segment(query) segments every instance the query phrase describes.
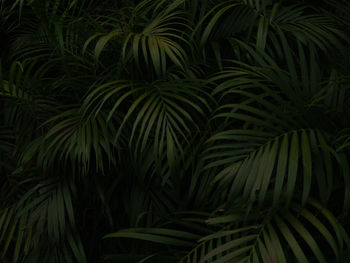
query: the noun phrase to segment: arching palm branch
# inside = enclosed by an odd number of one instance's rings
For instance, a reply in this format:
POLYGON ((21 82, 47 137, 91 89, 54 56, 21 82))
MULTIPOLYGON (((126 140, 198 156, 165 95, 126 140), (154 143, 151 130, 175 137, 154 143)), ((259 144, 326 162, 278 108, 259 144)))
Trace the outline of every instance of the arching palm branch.
POLYGON ((350 110, 349 106, 350 68, 348 3, 344 0, 303 1, 247 0, 126 0, 120 1, 30 0, 0 1, 0 261, 17 263, 46 262, 179 262, 183 263, 268 262, 345 262, 349 255, 350 191, 349 147, 350 143, 350 110))

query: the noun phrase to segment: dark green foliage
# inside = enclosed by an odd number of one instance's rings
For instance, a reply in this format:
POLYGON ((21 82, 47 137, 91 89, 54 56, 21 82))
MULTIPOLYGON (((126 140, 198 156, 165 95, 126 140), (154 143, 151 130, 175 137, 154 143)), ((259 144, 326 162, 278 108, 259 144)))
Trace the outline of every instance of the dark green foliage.
POLYGON ((200 263, 267 262, 347 262, 350 254, 350 107, 350 41, 349 36, 350 6, 346 0, 303 1, 247 0, 126 0, 122 1, 62 0, 0 0, 0 262, 13 263, 156 262, 200 263))

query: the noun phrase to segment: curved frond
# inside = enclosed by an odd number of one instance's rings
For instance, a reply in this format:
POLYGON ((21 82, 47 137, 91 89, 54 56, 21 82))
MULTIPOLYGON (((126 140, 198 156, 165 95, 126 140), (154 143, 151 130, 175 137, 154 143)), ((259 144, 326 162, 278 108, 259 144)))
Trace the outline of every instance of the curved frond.
POLYGON ((186 29, 188 26, 183 12, 179 7, 183 5, 184 0, 177 0, 168 5, 167 1, 159 1, 154 3, 150 1, 143 1, 135 8, 135 12, 130 19, 129 28, 125 29, 118 24, 114 26, 116 29, 100 37, 98 34, 93 36, 86 41, 85 48, 95 38, 99 37, 95 47, 95 57, 98 59, 102 51, 110 40, 117 37, 122 38, 121 53, 121 58, 126 65, 130 60, 134 62, 138 70, 145 70, 140 66, 143 64, 147 65, 147 69, 153 68, 157 76, 165 75, 169 62, 180 67, 183 67, 187 59, 186 49, 183 46, 187 44, 186 35, 186 29), (137 20, 149 16, 153 17, 148 24, 144 24, 143 20, 139 21, 137 20), (143 24, 140 27, 138 23, 143 24), (145 8, 148 4, 150 6, 145 8))
POLYGON ((48 120, 46 124, 51 126, 45 136, 39 137, 34 141, 30 143, 23 153, 22 162, 25 163, 35 157, 40 164, 44 167, 50 167, 58 162, 65 162, 70 161, 73 167, 79 166, 84 173, 95 164, 96 169, 103 171, 104 167, 101 157, 106 156, 111 162, 115 161, 111 158, 112 154, 112 134, 114 134, 113 127, 106 125, 106 118, 101 114, 93 119, 84 120, 78 108, 72 108, 48 120))
POLYGON ((132 122, 132 129, 129 142, 134 145, 136 150, 144 151, 146 146, 150 141, 154 146, 155 156, 161 157, 165 151, 169 163, 174 163, 178 156, 183 153, 184 144, 191 134, 196 133, 199 128, 195 123, 206 114, 210 108, 210 96, 203 88, 206 84, 202 82, 185 81, 177 80, 170 82, 155 82, 150 84, 142 83, 138 83, 134 84, 118 81, 105 84, 92 91, 86 99, 86 103, 87 107, 94 107, 97 112, 108 102, 112 102, 109 112, 109 119, 118 111, 122 104, 126 104, 127 108, 124 119, 122 121, 116 135, 117 141, 122 132, 127 122, 132 122))
POLYGON ((228 224, 230 223, 237 227, 226 228, 211 235, 205 237, 200 240, 201 244, 198 246, 179 262, 183 263, 228 262, 252 262, 256 263, 261 262, 289 262, 292 260, 297 260, 297 262, 327 262, 327 258, 331 257, 340 260, 341 252, 344 248, 349 246, 349 238, 342 227, 334 216, 327 210, 314 201, 310 201, 308 207, 301 210, 299 206, 294 206, 290 211, 262 217, 253 223, 245 222, 242 227, 238 226, 241 219, 234 221, 230 221, 230 217, 226 216, 226 220, 218 218, 216 220, 228 224), (313 256, 307 256, 310 250, 313 256))

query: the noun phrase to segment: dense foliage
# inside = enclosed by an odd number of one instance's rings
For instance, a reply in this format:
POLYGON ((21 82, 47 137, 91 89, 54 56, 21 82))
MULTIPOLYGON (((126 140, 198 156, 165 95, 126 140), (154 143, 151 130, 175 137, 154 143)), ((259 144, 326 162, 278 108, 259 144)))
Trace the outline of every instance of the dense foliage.
POLYGON ((346 0, 293 1, 273 0, 105 0, 0 0, 0 261, 5 263, 70 262, 176 262, 181 263, 270 262, 350 262, 350 165, 350 7, 346 0))

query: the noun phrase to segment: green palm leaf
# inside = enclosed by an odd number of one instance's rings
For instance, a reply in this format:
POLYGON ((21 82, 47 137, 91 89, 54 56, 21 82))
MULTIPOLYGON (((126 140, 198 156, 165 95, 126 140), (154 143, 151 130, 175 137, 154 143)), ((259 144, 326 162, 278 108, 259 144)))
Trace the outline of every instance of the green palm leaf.
POLYGON ((165 152, 169 163, 173 165, 179 154, 183 153, 184 144, 191 133, 195 133, 198 129, 195 123, 210 109, 210 96, 202 87, 206 84, 202 82, 182 81, 181 80, 169 82, 155 82, 150 84, 138 83, 134 84, 118 81, 105 84, 92 91, 88 96, 86 100, 86 107, 94 107, 96 110, 95 116, 103 106, 109 102, 113 102, 109 111, 109 120, 114 115, 121 106, 133 97, 132 102, 127 104, 127 110, 116 135, 116 140, 118 140, 124 129, 126 123, 132 121, 132 129, 129 142, 130 146, 134 143, 137 150, 144 151, 149 142, 153 142, 156 157, 161 158, 165 152))
POLYGON ((110 158, 112 153, 111 141, 112 142, 113 127, 107 126, 105 117, 101 114, 96 119, 88 119, 84 121, 78 109, 72 108, 48 120, 46 124, 52 124, 46 135, 30 143, 23 153, 22 160, 23 164, 27 162, 37 155, 38 161, 45 167, 49 167, 56 161, 62 161, 67 163, 68 159, 75 166, 85 167, 83 170, 85 173, 92 163, 96 164, 96 169, 103 171, 104 167, 101 161, 101 156, 104 155, 110 158))
MULTIPOLYGON (((269 216, 264 215, 258 224, 250 224, 245 221, 243 227, 234 228, 231 230, 223 230, 208 236, 201 239, 201 244, 198 246, 179 262, 201 263, 208 262, 228 262, 232 261, 237 262, 290 262, 294 258, 299 262, 313 262, 314 258, 319 262, 327 262, 325 252, 332 251, 333 255, 339 259, 340 253, 344 249, 344 245, 349 246, 349 238, 344 232, 342 227, 334 216, 316 202, 310 201, 308 207, 301 210, 299 206, 294 206, 290 211, 286 212, 273 214, 269 216), (313 256, 307 257, 306 252, 309 248, 312 252, 313 256)), ((232 222, 234 225, 239 224, 240 219, 232 222)), ((217 218, 216 220, 224 221, 217 218)), ((225 223, 229 223, 228 219, 225 223)))
MULTIPOLYGON (((135 12, 132 16, 129 30, 121 29, 119 24, 115 25, 116 29, 99 38, 95 47, 95 57, 98 59, 102 51, 106 45, 112 38, 119 37, 123 38, 121 57, 125 64, 131 60, 134 61, 138 69, 141 70, 141 64, 145 63, 149 68, 153 66, 155 73, 159 76, 164 75, 167 70, 167 60, 170 60, 176 66, 183 67, 187 59, 186 52, 184 46, 187 42, 184 32, 188 25, 183 13, 180 8, 184 2, 183 0, 178 0, 171 3, 166 3, 169 1, 160 1, 153 3, 150 1, 143 1, 135 8, 135 12), (132 25, 134 19, 142 18, 149 15, 153 16, 151 22, 145 25, 143 20, 142 23, 143 29, 139 31, 135 31, 133 27, 138 28, 137 21, 135 26, 132 25), (143 60, 139 59, 143 56, 143 60), (144 7, 149 5, 146 9, 144 7), (157 14, 155 10, 159 11, 157 14)), ((85 49, 94 38, 99 37, 99 33, 88 39, 85 45, 85 49)))

